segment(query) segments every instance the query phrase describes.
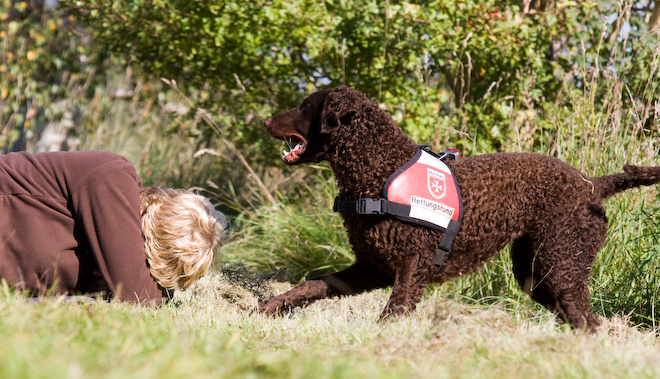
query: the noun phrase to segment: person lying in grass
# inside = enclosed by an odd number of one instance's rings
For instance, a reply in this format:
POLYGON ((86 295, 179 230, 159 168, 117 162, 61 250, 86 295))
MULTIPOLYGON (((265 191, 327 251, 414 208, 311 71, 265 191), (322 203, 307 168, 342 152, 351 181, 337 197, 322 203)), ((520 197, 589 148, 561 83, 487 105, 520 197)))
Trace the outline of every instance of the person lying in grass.
POLYGON ((172 290, 184 290, 208 272, 226 231, 226 219, 206 198, 186 190, 161 187, 143 187, 133 165, 121 156, 101 151, 53 152, 33 154, 22 152, 0 155, 0 277, 11 285, 35 295, 61 295, 90 294, 148 305, 157 305, 170 296, 172 290))

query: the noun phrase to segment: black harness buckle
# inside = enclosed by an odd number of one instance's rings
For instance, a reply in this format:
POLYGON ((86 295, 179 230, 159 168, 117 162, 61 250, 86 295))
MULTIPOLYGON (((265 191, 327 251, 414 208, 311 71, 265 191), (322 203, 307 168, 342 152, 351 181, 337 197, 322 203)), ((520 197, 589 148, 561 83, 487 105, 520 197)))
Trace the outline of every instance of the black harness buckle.
POLYGON ((449 149, 444 151, 440 154, 440 158, 442 161, 459 160, 460 160, 460 153, 458 150, 454 149, 449 149))
POLYGON ((357 214, 387 214, 387 200, 383 198, 377 199, 365 198, 361 198, 357 200, 355 205, 357 214))

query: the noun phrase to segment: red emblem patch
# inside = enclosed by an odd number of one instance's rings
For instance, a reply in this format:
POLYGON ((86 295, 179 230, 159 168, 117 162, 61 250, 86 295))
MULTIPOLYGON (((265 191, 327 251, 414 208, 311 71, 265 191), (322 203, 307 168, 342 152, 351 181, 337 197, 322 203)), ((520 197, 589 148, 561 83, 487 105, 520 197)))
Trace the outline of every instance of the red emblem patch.
POLYGON ((446 193, 446 181, 445 174, 434 170, 427 167, 427 187, 431 195, 436 199, 440 199, 444 197, 446 193))

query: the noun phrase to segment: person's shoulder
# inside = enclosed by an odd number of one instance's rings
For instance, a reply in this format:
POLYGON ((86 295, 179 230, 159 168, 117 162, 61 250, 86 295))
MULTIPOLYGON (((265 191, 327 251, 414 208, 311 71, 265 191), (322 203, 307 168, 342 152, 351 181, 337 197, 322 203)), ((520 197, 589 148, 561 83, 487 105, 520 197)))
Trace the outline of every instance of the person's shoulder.
POLYGON ((122 156, 108 151, 98 150, 87 150, 85 151, 75 151, 44 153, 40 153, 35 155, 43 155, 44 158, 52 159, 75 160, 99 162, 114 161, 128 161, 122 156))
POLYGON ((123 161, 128 161, 122 156, 108 151, 96 150, 86 150, 84 151, 66 151, 44 152, 37 153, 21 152, 13 152, 2 156, 2 160, 26 160, 31 161, 54 162, 90 161, 94 162, 120 160, 123 161))
POLYGON ((36 154, 41 161, 45 161, 57 170, 63 172, 72 177, 75 176, 82 178, 96 172, 102 174, 111 175, 120 171, 129 172, 135 176, 135 167, 125 157, 108 151, 92 150, 86 151, 41 153, 36 154))
POLYGON ((122 165, 132 165, 125 157, 108 151, 94 150, 89 150, 87 151, 63 152, 57 152, 41 153, 34 155, 39 157, 39 159, 55 163, 56 162, 60 162, 70 167, 77 167, 83 169, 88 169, 98 167, 105 164, 114 162, 119 163, 122 165))
POLYGON ((94 171, 100 170, 104 171, 109 170, 123 170, 134 171, 135 169, 132 163, 122 156, 108 151, 96 150, 87 150, 85 151, 69 151, 43 152, 34 154, 25 152, 14 152, 0 157, 0 165, 10 167, 21 169, 28 169, 32 167, 40 172, 45 173, 52 172, 56 174, 61 173, 66 175, 73 174, 77 176, 94 171))
POLYGON ((64 166, 67 167, 76 167, 97 166, 104 163, 113 161, 130 163, 127 159, 117 154, 108 151, 92 150, 86 151, 63 151, 34 153, 24 152, 13 152, 0 156, 0 164, 14 166, 19 165, 30 165, 44 168, 51 167, 55 168, 64 166))

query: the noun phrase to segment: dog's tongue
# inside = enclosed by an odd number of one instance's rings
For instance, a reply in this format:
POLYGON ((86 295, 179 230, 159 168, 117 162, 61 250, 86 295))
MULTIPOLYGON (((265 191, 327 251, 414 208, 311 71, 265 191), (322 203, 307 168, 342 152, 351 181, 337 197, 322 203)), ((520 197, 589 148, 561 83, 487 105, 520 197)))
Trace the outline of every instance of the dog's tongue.
POLYGON ((305 147, 305 143, 301 141, 297 143, 295 147, 289 151, 283 150, 283 159, 288 162, 293 162, 297 160, 302 152, 304 152, 305 147))

